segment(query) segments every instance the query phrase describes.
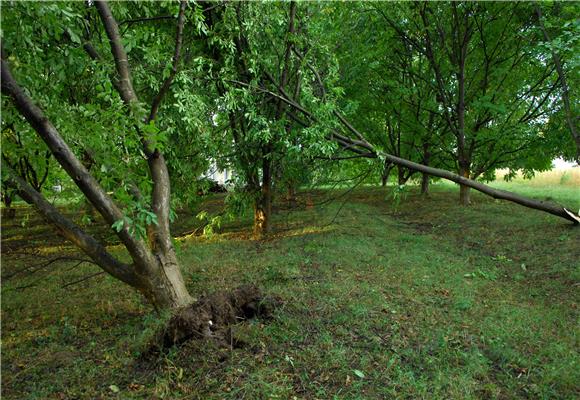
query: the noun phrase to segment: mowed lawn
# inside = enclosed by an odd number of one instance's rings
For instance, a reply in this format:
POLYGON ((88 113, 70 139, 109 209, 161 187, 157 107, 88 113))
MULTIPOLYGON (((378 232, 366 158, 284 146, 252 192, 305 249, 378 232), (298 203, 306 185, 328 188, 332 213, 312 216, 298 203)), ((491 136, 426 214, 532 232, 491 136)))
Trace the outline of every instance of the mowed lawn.
MULTIPOLYGON (((188 235, 178 239, 179 253, 189 289, 197 295, 252 282, 284 300, 272 320, 245 321, 233 327, 233 336, 244 345, 219 348, 209 342, 192 342, 147 362, 139 357, 161 322, 137 294, 104 274, 63 288, 68 283, 99 271, 96 267, 67 262, 52 265, 54 272, 44 276, 45 271, 4 280, 2 287, 2 399, 505 399, 571 399, 580 396, 579 338, 580 229, 554 216, 474 194, 472 207, 457 206, 458 191, 453 185, 434 185, 429 199, 422 198, 413 187, 395 201, 388 188, 363 188, 322 206, 316 205, 343 192, 320 191, 300 194, 300 207, 289 211, 281 204, 274 220, 276 231, 268 240, 251 240, 249 220, 227 224, 210 237, 188 235)), ((559 201, 576 210, 580 207, 579 186, 556 182, 540 186, 518 182, 507 187, 534 197, 559 201)), ((13 253, 2 256, 3 276, 37 262, 41 258, 23 258, 13 253)), ((41 257, 66 252, 60 247, 41 247, 41 257)), ((11 236, 26 240, 27 225, 17 236, 18 225, 11 226, 11 236)), ((195 218, 183 216, 182 223, 194 225, 195 218)))

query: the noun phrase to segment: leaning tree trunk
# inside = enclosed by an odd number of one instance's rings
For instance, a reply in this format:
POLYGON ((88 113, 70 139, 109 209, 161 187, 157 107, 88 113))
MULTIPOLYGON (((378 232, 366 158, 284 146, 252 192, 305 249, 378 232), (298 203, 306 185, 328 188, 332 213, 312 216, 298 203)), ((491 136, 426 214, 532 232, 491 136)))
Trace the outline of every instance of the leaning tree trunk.
MULTIPOLYGON (((565 219, 572 222, 577 225, 580 224, 580 216, 570 211, 559 204, 531 199, 505 190, 496 189, 484 184, 446 170, 430 167, 401 158, 387 153, 379 152, 369 143, 359 131, 355 128, 340 114, 335 111, 335 114, 343 125, 359 139, 354 139, 334 131, 328 138, 338 143, 347 150, 355 153, 362 157, 375 158, 380 157, 396 165, 401 165, 407 168, 451 181, 456 183, 476 190, 494 198, 509 201, 530 208, 546 212, 565 219)), ((299 109, 307 116, 314 121, 317 121, 309 112, 298 105, 299 109)), ((289 100, 290 105, 295 104, 289 100)))

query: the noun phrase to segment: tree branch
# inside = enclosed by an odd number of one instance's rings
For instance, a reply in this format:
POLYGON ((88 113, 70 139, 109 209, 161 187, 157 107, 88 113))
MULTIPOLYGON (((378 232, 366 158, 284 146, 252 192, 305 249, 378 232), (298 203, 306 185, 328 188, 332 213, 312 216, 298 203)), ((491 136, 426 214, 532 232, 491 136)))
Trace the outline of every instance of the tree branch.
POLYGON ((130 265, 122 263, 110 254, 103 245, 62 214, 39 193, 32 188, 28 183, 21 178, 9 167, 4 162, 3 169, 8 172, 9 179, 20 189, 20 195, 28 202, 35 205, 39 212, 50 222, 57 227, 60 233, 78 247, 106 272, 118 279, 132 286, 136 286, 137 277, 130 265))
POLYGON ((170 86, 177 72, 179 61, 180 61, 183 38, 183 32, 185 21, 185 12, 187 5, 187 1, 181 1, 177 21, 175 48, 172 60, 172 68, 170 74, 164 81, 158 93, 154 98, 151 107, 150 113, 147 119, 147 123, 155 119, 160 105, 170 86))
POLYGON ((95 4, 100 16, 109 40, 116 67, 117 72, 119 76, 119 83, 123 100, 127 105, 138 101, 137 97, 133 88, 130 70, 127 55, 122 42, 118 26, 107 3, 101 0, 96 0, 95 4))
MULTIPOLYGON (((55 158, 109 225, 124 218, 124 214, 115 204, 109 196, 73 153, 58 131, 46 116, 32 101, 15 80, 3 55, 1 62, 1 84, 2 92, 11 97, 17 109, 26 119, 46 144, 55 158)), ((142 242, 131 235, 128 227, 126 223, 117 234, 126 246, 135 261, 139 261, 139 265, 153 265, 148 263, 152 261, 142 242)))

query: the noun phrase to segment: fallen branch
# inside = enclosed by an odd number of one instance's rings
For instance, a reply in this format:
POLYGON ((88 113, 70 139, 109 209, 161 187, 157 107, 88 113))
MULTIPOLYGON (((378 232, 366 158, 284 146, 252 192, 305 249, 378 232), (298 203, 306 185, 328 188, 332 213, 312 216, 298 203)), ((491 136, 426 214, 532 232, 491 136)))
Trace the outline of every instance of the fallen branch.
MULTIPOLYGON (((334 132, 327 137, 336 142, 344 149, 369 158, 382 158, 394 164, 454 182, 471 188, 497 199, 509 201, 533 209, 546 212, 570 221, 576 225, 580 224, 580 216, 570 211, 566 208, 556 203, 546 202, 536 200, 504 190, 496 189, 482 183, 461 176, 449 171, 420 164, 378 150, 366 140, 364 135, 360 132, 343 116, 335 111, 335 116, 348 131, 358 138, 356 139, 334 132)), ((297 102, 289 97, 287 93, 277 85, 278 95, 266 90, 262 91, 278 98, 282 97, 285 103, 299 111, 312 122, 317 122, 312 113, 305 109, 297 102)), ((266 72, 268 78, 274 83, 270 75, 266 72)))
MULTIPOLYGON (((493 188, 485 184, 464 177, 446 170, 427 166, 404 159, 387 153, 375 151, 374 157, 381 157, 397 165, 452 181, 461 185, 467 186, 492 197, 496 199, 505 200, 530 208, 546 212, 573 222, 576 225, 580 223, 580 216, 573 213, 557 203, 547 202, 536 200, 507 191, 493 188)), ((347 128, 355 133, 357 137, 363 136, 350 124, 345 124, 347 128)))

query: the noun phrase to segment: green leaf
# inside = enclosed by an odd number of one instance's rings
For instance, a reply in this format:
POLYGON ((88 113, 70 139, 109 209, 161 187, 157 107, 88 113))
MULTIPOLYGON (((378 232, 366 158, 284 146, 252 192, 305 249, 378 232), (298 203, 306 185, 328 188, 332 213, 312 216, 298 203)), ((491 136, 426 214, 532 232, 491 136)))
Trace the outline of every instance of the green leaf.
POLYGON ((119 232, 123 229, 124 223, 125 221, 122 219, 121 219, 114 222, 111 227, 117 232, 119 232))
POLYGON ((358 377, 362 379, 365 378, 365 374, 361 371, 356 369, 352 371, 354 372, 353 373, 358 377))
POLYGON ((73 43, 79 44, 81 43, 81 39, 80 38, 75 32, 70 29, 67 28, 67 31, 70 36, 73 43))

